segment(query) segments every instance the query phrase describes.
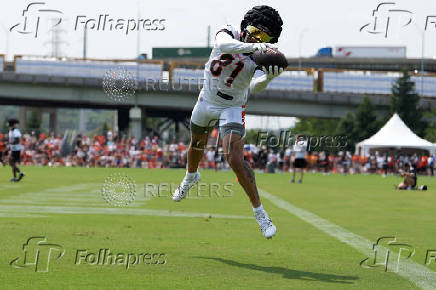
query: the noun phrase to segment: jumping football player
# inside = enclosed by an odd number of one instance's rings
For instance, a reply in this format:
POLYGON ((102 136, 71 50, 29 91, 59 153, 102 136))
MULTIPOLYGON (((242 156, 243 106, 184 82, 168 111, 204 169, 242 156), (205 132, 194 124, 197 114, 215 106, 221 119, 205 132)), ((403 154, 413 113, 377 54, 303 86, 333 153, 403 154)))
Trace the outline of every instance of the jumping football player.
POLYGON ((271 238, 276 232, 276 228, 261 204, 255 180, 255 175, 248 162, 244 161, 243 154, 243 149, 245 133, 245 111, 248 95, 265 89, 270 81, 281 74, 283 70, 277 66, 261 67, 257 66, 251 54, 256 51, 265 52, 271 47, 270 43, 276 43, 281 33, 283 23, 278 11, 268 6, 256 6, 246 13, 240 25, 241 32, 229 24, 217 32, 213 49, 204 70, 204 84, 192 113, 191 120, 191 140, 187 155, 187 172, 182 182, 173 195, 173 201, 179 201, 186 197, 190 189, 202 178, 197 169, 202 158, 209 134, 217 121, 219 122, 220 132, 222 139, 224 154, 230 166, 235 173, 239 182, 248 196, 252 204, 255 218, 266 238, 271 238))
POLYGON ((21 137, 21 133, 18 127, 19 122, 15 119, 9 119, 9 126, 10 127, 9 134, 9 146, 10 152, 9 163, 12 169, 13 177, 10 181, 13 182, 17 182, 21 180, 24 176, 24 175, 17 166, 20 162, 20 155, 22 148, 20 141, 21 137), (18 178, 16 177, 18 173, 18 178))

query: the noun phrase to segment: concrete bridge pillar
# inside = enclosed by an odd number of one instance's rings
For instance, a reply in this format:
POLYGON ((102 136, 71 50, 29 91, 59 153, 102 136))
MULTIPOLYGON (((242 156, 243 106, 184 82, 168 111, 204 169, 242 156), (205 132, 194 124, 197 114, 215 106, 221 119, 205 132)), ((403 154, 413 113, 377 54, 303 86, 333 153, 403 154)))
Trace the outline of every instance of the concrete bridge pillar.
POLYGON ((23 130, 26 126, 26 121, 27 107, 23 106, 19 106, 19 112, 18 117, 20 130, 21 129, 23 130))
POLYGON ((139 140, 141 139, 142 131, 142 122, 141 117, 142 113, 140 108, 135 106, 129 110, 130 126, 130 133, 137 139, 135 140, 139 140))
POLYGON ((57 119, 57 115, 56 108, 50 108, 48 109, 49 117, 49 130, 50 134, 52 132, 56 133, 57 119))
POLYGON ((118 128, 120 135, 129 133, 128 132, 129 126, 129 109, 127 108, 119 108, 117 111, 117 118, 118 128))

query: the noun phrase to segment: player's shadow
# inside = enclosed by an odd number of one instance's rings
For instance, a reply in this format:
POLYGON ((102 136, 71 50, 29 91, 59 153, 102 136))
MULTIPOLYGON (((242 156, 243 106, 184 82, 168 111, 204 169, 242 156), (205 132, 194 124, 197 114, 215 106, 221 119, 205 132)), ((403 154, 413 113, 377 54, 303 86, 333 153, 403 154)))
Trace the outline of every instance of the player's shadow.
POLYGON ((283 275, 284 278, 289 279, 296 279, 310 281, 320 281, 332 283, 353 284, 353 281, 359 278, 355 276, 347 276, 330 274, 302 271, 294 270, 282 267, 276 267, 258 266, 260 265, 242 263, 235 261, 227 259, 212 257, 194 257, 196 258, 212 260, 218 261, 228 265, 238 267, 270 273, 283 275))

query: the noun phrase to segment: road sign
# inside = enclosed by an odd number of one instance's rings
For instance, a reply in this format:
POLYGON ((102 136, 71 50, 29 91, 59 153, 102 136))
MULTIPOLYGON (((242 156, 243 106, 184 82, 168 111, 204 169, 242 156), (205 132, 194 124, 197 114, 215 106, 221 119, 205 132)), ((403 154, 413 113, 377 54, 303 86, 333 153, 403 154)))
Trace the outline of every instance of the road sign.
POLYGON ((177 47, 159 47, 155 48, 152 48, 152 58, 154 59, 169 58, 201 57, 209 57, 210 53, 211 53, 212 49, 211 47, 183 47, 185 48, 180 47, 176 48, 177 47))

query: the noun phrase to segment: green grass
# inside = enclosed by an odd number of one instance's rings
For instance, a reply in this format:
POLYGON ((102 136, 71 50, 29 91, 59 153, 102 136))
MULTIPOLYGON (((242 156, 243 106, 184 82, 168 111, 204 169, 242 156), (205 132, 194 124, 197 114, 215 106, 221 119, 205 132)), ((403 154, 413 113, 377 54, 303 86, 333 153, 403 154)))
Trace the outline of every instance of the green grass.
MULTIPOLYGON (((233 183, 232 196, 207 195, 207 189, 179 203, 171 202, 165 190, 160 197, 144 198, 144 183, 177 183, 183 178, 184 170, 100 169, 24 167, 27 176, 19 184, 9 184, 10 169, 4 166, 0 171, 0 288, 5 289, 153 289, 227 289, 231 288, 312 289, 415 289, 415 285, 394 273, 386 272, 379 268, 364 269, 359 264, 366 256, 264 199, 263 204, 279 230, 272 240, 264 239, 254 219, 250 203, 231 172, 201 171, 205 183, 233 183), (60 260, 51 260, 48 273, 35 272, 35 267, 19 269, 10 266, 8 262, 23 255, 22 246, 31 236, 46 236, 48 243, 60 244, 66 251, 60 260), (128 269, 123 265, 75 265, 76 251, 81 248, 94 253, 106 248, 113 253, 165 253, 165 265, 145 264, 133 265, 128 269), (125 210, 122 214, 108 213, 104 214, 97 208, 112 208, 101 198, 100 189, 107 175, 118 172, 127 174, 136 181, 136 202, 120 210, 125 210), (155 210, 159 213, 206 213, 206 217, 194 217, 142 214, 147 210, 155 210), (215 214, 241 216, 242 218, 217 218, 215 214), (80 210, 80 213, 63 213, 71 208, 80 210), (137 214, 129 214, 130 209, 137 214)), ((390 176, 385 178, 367 175, 354 176, 307 174, 303 184, 289 184, 289 174, 256 174, 259 188, 374 242, 379 236, 396 236, 399 241, 413 245, 417 249, 412 261, 424 266, 426 249, 436 249, 436 234, 434 230, 436 195, 436 179, 421 176, 418 181, 429 186, 429 191, 395 191, 392 186, 400 181, 399 177, 390 176)), ((427 267, 436 272, 436 262, 427 267)))

